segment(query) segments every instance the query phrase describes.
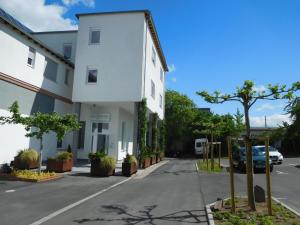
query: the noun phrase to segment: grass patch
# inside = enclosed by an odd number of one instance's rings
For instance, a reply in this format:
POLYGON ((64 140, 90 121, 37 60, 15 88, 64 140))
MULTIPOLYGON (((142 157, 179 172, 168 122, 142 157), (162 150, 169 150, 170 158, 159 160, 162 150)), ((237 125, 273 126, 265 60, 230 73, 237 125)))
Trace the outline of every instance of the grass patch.
POLYGON ((37 180, 37 181, 46 179, 51 178, 56 176, 56 173, 54 172, 42 172, 39 174, 38 172, 29 170, 14 170, 11 175, 17 178, 28 179, 33 180, 37 180))
POLYGON ((273 216, 268 216, 267 211, 267 207, 266 203, 256 203, 257 211, 253 213, 249 208, 247 204, 247 199, 241 198, 235 198, 236 210, 235 214, 230 213, 230 200, 224 201, 224 205, 221 211, 213 212, 213 214, 216 225, 300 225, 300 218, 292 212, 287 209, 279 203, 272 201, 273 216))
POLYGON ((211 170, 211 160, 208 160, 208 167, 207 169, 207 164, 206 160, 204 163, 203 160, 198 160, 197 163, 198 169, 203 171, 212 172, 221 172, 222 170, 223 169, 219 167, 218 162, 217 164, 215 159, 214 168, 215 169, 211 170))

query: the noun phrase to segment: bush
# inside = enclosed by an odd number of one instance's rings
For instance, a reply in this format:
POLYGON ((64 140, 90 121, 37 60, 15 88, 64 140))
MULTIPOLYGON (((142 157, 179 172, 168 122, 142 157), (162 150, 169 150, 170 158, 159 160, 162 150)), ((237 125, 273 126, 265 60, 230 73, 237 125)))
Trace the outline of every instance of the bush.
POLYGON ((66 151, 61 151, 63 152, 59 152, 57 155, 56 159, 59 160, 68 160, 73 158, 73 154, 66 151))
POLYGON ((26 149, 19 151, 17 155, 17 157, 19 157, 21 161, 25 162, 32 161, 38 161, 39 156, 37 151, 33 149, 26 149))
POLYGON ((106 156, 102 157, 101 156, 100 162, 100 166, 102 169, 109 170, 111 169, 114 170, 116 166, 116 161, 114 157, 106 156))
POLYGON ((101 151, 99 152, 91 153, 93 152, 89 153, 89 155, 88 156, 90 160, 99 160, 104 157, 108 155, 103 151, 101 151))
POLYGON ((133 163, 137 164, 137 160, 135 156, 127 154, 125 158, 124 157, 124 162, 127 163, 133 163))
POLYGON ((38 179, 48 178, 56 175, 56 173, 52 172, 43 172, 39 173, 35 171, 27 170, 13 170, 12 173, 12 175, 18 178, 33 179, 40 180, 38 179))

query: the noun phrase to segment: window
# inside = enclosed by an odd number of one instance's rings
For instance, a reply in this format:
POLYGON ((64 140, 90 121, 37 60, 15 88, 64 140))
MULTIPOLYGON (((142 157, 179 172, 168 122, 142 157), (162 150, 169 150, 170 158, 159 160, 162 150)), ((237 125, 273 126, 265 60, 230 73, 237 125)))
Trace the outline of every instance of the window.
POLYGON ((85 131, 85 122, 81 121, 79 122, 81 127, 79 130, 78 135, 78 146, 77 144, 78 149, 83 149, 84 147, 85 131))
POLYGON ((160 79, 163 83, 164 77, 164 73, 162 67, 160 70, 160 79))
POLYGON ((89 44, 100 44, 100 30, 95 29, 91 29, 89 35, 89 44))
POLYGON ((69 73, 70 73, 68 69, 66 69, 65 72, 65 76, 64 83, 65 85, 69 85, 69 73))
POLYGON ((155 66, 156 63, 156 52, 154 46, 152 48, 152 61, 155 66))
POLYGON ((163 103, 163 99, 162 95, 160 95, 159 104, 160 108, 162 108, 163 103))
POLYGON ((62 147, 62 141, 57 140, 59 141, 57 141, 57 146, 55 146, 59 149, 63 148, 62 147))
POLYGON ((151 79, 151 95, 154 100, 155 98, 155 85, 153 81, 151 79))
POLYGON ((63 47, 63 54, 65 59, 70 59, 71 58, 72 50, 72 44, 64 44, 63 47))
POLYGON ((88 68, 87 75, 87 83, 97 83, 97 73, 98 73, 97 69, 92 69, 88 68))
POLYGON ((44 76, 48 79, 53 81, 56 82, 57 76, 58 64, 49 58, 46 57, 45 60, 45 65, 44 76))
POLYGON ((122 150, 126 150, 127 149, 125 137, 126 129, 126 122, 122 122, 121 133, 121 139, 122 143, 121 144, 121 148, 122 150))
POLYGON ((32 67, 33 67, 35 63, 35 59, 36 51, 34 48, 30 47, 29 46, 29 51, 28 55, 27 64, 32 67))

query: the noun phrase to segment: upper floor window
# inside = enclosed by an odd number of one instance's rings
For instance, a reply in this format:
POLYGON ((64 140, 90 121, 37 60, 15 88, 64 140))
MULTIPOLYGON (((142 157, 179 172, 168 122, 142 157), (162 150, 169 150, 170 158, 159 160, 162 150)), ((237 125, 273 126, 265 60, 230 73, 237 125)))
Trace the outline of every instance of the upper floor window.
POLYGON ((163 98, 161 94, 160 95, 159 104, 160 108, 162 108, 163 102, 163 98))
POLYGON ((151 95, 154 100, 155 98, 155 85, 153 81, 151 79, 151 95))
POLYGON ((100 44, 100 30, 98 29, 90 29, 89 38, 89 44, 100 44))
POLYGON ((164 77, 164 73, 162 67, 160 70, 160 79, 163 83, 164 77))
POLYGON ((32 67, 34 66, 35 62, 36 50, 34 48, 30 47, 29 46, 29 51, 28 55, 27 64, 32 67))
POLYGON ((154 46, 152 46, 152 61, 155 66, 156 64, 156 52, 154 46))
POLYGON ((64 44, 63 47, 63 54, 65 59, 70 59, 71 58, 72 50, 72 44, 64 44))
POLYGON ((56 62, 51 59, 47 57, 45 57, 45 65, 44 76, 48 79, 54 81, 55 83, 57 79, 57 75, 58 65, 56 62))
POLYGON ((87 73, 87 83, 93 84, 91 83, 97 83, 97 78, 98 70, 93 68, 88 68, 87 73))
POLYGON ((64 83, 65 85, 69 85, 69 78, 70 74, 69 76, 70 73, 69 69, 66 69, 65 72, 65 76, 64 83))

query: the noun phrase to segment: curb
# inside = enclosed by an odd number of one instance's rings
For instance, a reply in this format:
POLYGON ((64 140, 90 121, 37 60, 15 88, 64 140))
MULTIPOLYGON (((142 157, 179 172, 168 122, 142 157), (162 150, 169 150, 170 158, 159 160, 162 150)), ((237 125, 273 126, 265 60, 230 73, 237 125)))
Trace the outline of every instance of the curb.
POLYGON ((144 178, 153 172, 160 167, 164 165, 170 161, 168 160, 163 160, 158 163, 151 166, 145 169, 139 170, 138 171, 133 177, 133 179, 142 179, 144 178))
POLYGON ((274 197, 271 198, 276 202, 280 204, 295 214, 299 217, 300 217, 300 213, 290 207, 281 201, 274 197))
POLYGON ((211 210, 211 206, 215 204, 213 203, 211 204, 209 204, 205 206, 206 215, 207 215, 208 224, 211 225, 215 225, 212 212, 211 210))

